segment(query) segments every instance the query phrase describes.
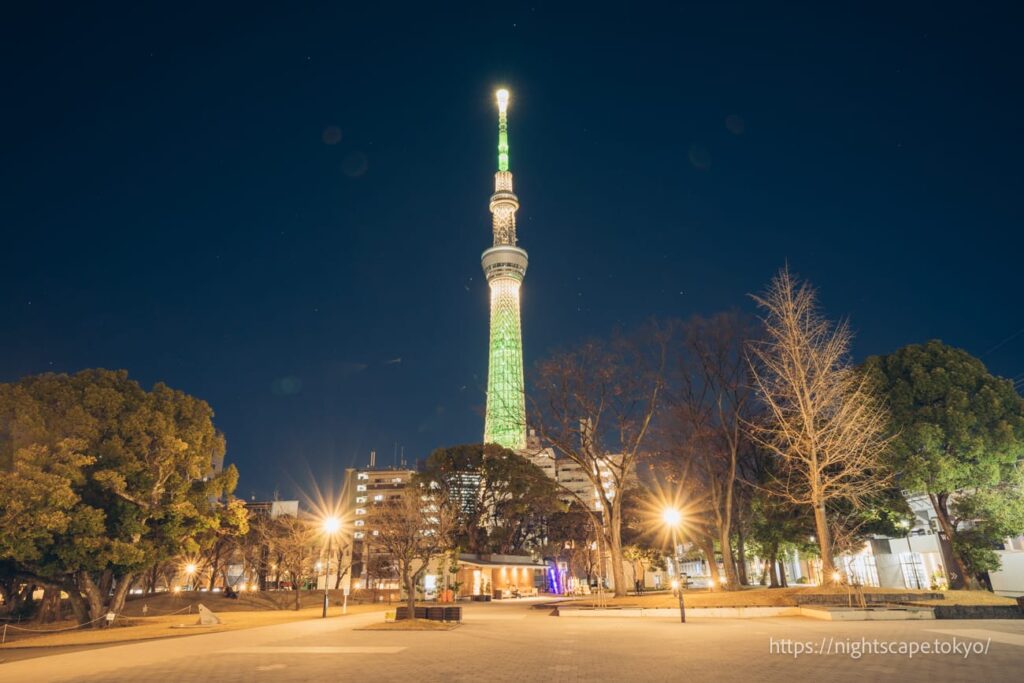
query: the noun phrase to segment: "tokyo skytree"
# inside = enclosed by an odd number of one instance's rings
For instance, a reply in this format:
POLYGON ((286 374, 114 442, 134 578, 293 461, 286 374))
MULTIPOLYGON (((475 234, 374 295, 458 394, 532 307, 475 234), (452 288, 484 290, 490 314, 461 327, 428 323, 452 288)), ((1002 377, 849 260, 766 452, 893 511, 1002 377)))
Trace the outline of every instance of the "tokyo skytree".
POLYGON ((490 200, 490 210, 492 214, 493 246, 482 253, 482 266, 490 288, 490 323, 489 364, 484 439, 484 443, 496 443, 511 449, 523 449, 526 445, 526 425, 520 309, 520 288, 526 272, 528 260, 526 251, 516 245, 516 212, 520 205, 513 191, 513 178, 509 168, 509 151, 507 127, 508 90, 501 89, 496 92, 499 115, 498 154, 498 169, 495 175, 495 190, 490 200))

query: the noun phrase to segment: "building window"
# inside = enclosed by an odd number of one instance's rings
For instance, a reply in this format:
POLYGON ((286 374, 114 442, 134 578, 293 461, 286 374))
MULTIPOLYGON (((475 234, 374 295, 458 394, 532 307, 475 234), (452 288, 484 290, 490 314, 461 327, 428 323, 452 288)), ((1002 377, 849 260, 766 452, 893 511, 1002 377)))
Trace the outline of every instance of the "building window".
POLYGON ((358 485, 357 486, 357 492, 364 492, 367 490, 367 486, 364 484, 360 484, 358 485))
POLYGON ((356 498, 356 503, 358 504, 362 504, 367 502, 367 497, 365 496, 361 496, 356 498))
POLYGON ((365 520, 356 520, 354 524, 357 527, 361 527, 365 525, 365 520))
POLYGON ((355 511, 356 515, 362 515, 366 514, 366 509, 364 508, 357 508, 355 511))
POLYGON ((378 501, 376 502, 382 501, 384 500, 384 496, 379 494, 374 496, 374 501, 378 501))
POLYGON ((364 537, 364 533, 361 531, 359 531, 354 533, 354 538, 358 539, 362 539, 364 537))
POLYGON ((357 479, 360 480, 368 480, 369 476, 367 473, 358 473, 357 475, 357 479))

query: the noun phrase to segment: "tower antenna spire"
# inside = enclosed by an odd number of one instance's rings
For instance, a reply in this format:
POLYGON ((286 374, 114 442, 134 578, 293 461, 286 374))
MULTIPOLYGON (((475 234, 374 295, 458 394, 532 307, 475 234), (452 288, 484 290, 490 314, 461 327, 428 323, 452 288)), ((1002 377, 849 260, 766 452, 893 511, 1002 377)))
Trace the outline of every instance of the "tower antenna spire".
POLYGON ((510 95, 507 89, 503 88, 496 91, 496 95, 499 111, 499 129, 498 152, 498 171, 509 171, 509 149, 507 127, 507 109, 510 95))

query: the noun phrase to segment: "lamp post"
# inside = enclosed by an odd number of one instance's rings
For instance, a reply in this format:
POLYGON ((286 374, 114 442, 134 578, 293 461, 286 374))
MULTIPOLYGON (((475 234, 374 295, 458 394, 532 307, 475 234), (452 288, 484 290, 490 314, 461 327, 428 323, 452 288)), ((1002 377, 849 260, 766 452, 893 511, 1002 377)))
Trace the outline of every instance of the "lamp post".
POLYGON ((185 567, 185 572, 189 582, 185 589, 189 590, 193 590, 193 586, 192 582, 197 570, 197 566, 193 563, 189 562, 185 567))
POLYGON ((326 618, 328 609, 329 599, 328 587, 330 574, 329 575, 330 562, 332 551, 332 543, 334 535, 338 532, 341 526, 340 520, 336 517, 328 517, 323 522, 322 528, 328 539, 324 578, 325 580, 324 588, 322 618, 326 618))
POLYGON ((677 533, 682 521, 682 514, 678 509, 671 507, 666 507, 662 512, 662 519, 665 525, 669 527, 671 531, 673 554, 677 567, 678 577, 676 583, 676 587, 679 606, 681 623, 686 623, 685 612, 685 606, 683 592, 684 585, 683 578, 683 574, 681 570, 681 559, 677 551, 678 547, 677 533))

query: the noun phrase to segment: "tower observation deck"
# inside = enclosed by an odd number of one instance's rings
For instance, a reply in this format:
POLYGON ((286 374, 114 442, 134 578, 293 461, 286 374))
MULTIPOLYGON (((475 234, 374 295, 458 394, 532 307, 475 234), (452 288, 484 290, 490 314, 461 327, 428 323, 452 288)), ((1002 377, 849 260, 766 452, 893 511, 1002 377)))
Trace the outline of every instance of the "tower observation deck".
POLYGON ((526 272, 528 260, 526 251, 517 246, 516 218, 519 202, 513 190, 513 178, 509 166, 509 151, 507 127, 508 90, 502 89, 496 92, 499 115, 498 168, 495 177, 495 190, 489 205, 492 214, 493 246, 482 253, 482 265, 490 290, 490 317, 489 362, 484 443, 496 443, 512 450, 526 447, 526 423, 520 309, 520 288, 526 272))

